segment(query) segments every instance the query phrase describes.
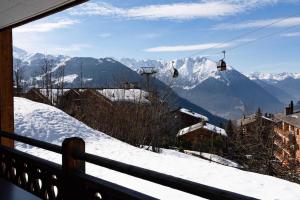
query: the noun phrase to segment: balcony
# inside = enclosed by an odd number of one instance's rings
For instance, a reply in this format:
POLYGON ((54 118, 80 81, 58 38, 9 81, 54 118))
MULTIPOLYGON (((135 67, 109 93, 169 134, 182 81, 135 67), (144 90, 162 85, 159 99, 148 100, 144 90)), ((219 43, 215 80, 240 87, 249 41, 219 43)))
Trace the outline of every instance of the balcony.
POLYGON ((280 149, 284 151, 290 156, 293 154, 293 144, 292 146, 291 142, 287 141, 286 143, 283 142, 281 138, 276 138, 274 142, 274 144, 280 148, 280 149))
MULTIPOLYGON (((40 198, 52 200, 63 199, 86 199, 143 200, 145 199, 154 200, 155 198, 124 187, 87 174, 85 172, 85 164, 87 162, 116 171, 168 187, 207 199, 224 200, 222 199, 235 200, 242 199, 249 200, 254 198, 200 184, 168 175, 112 160, 94 155, 85 152, 85 142, 80 138, 66 138, 61 146, 6 132, 0 131, 0 137, 10 139, 51 151, 62 155, 62 165, 57 164, 22 152, 18 150, 5 147, 0 144, 0 178, 6 179, 6 183, 12 183, 22 189, 40 198)), ((7 200, 14 200, 12 197, 7 200)))
POLYGON ((281 129, 282 128, 275 127, 274 130, 278 135, 282 137, 288 139, 286 140, 290 140, 290 136, 292 136, 296 133, 294 131, 290 131, 281 129))

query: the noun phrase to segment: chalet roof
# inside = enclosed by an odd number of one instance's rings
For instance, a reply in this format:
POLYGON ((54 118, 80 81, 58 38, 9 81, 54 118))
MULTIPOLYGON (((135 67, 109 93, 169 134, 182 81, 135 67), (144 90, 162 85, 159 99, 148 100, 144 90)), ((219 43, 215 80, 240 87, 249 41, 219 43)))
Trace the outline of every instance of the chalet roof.
POLYGON ((61 96, 67 92, 71 90, 69 89, 62 89, 64 90, 58 89, 48 89, 48 91, 50 95, 48 97, 47 93, 47 89, 39 89, 39 92, 51 101, 52 104, 56 104, 54 103, 57 102, 59 96, 61 96))
POLYGON ((196 118, 203 119, 205 121, 209 121, 208 117, 205 116, 198 113, 197 113, 185 108, 181 108, 180 110, 179 108, 179 112, 189 115, 196 118))
POLYGON ((221 128, 214 125, 208 123, 204 123, 204 125, 202 122, 198 123, 188 127, 182 129, 177 133, 177 137, 184 135, 188 133, 193 132, 200 129, 204 129, 207 130, 212 133, 219 134, 223 136, 227 137, 227 134, 225 130, 221 128))
POLYGON ((0 0, 0 29, 11 27, 15 27, 32 21, 46 16, 65 9, 83 2, 87 0, 0 0))
POLYGON ((139 89, 100 89, 102 90, 97 90, 100 94, 104 96, 110 100, 114 102, 119 101, 123 101, 137 103, 149 103, 151 102, 147 99, 149 95, 149 93, 143 90, 139 89))
MULTIPOLYGON (((240 125, 244 126, 252 123, 256 121, 256 115, 255 113, 247 116, 246 116, 243 118, 237 120, 236 123, 237 126, 242 126, 240 125)), ((266 120, 272 122, 276 122, 274 118, 273 120, 273 117, 269 118, 271 117, 267 117, 263 115, 260 117, 264 120, 266 120)))
POLYGON ((252 123, 256 121, 256 117, 255 119, 256 114, 253 114, 246 116, 243 118, 237 120, 236 123, 237 126, 241 126, 242 124, 242 126, 252 123))
POLYGON ((285 122, 294 126, 300 128, 300 112, 298 112, 290 115, 286 115, 283 113, 279 113, 275 115, 275 118, 281 121, 285 122))

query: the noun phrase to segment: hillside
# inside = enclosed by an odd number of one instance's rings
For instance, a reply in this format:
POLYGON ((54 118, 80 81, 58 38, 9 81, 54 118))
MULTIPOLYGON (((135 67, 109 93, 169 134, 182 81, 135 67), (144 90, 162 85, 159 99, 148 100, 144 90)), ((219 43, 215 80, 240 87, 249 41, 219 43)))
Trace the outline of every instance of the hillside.
MULTIPOLYGON (((15 129, 16 133, 55 144, 61 145, 64 138, 71 137, 82 137, 86 143, 86 151, 90 153, 130 164, 164 173, 208 185, 261 199, 295 200, 300 199, 300 185, 272 177, 244 171, 210 162, 202 159, 184 154, 171 150, 163 150, 162 153, 155 153, 134 147, 113 138, 105 134, 92 129, 73 118, 56 108, 47 105, 34 102, 21 98, 15 98, 15 129)), ((89 164, 87 164, 87 173, 100 177, 103 179, 108 180, 158 198, 167 200, 200 199, 194 196, 138 179, 89 164)), ((54 153, 18 143, 16 145, 17 149, 52 161, 57 163, 61 163, 61 157, 54 153)))

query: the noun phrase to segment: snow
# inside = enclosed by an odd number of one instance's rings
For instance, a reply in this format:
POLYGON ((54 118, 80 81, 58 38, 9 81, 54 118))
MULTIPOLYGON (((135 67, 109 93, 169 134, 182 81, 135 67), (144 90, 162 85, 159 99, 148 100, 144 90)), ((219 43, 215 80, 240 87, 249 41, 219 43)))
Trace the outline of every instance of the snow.
POLYGON ((190 110, 185 108, 181 108, 179 111, 183 113, 187 114, 196 118, 203 119, 205 121, 209 121, 209 119, 205 116, 198 113, 196 113, 190 110))
MULTIPOLYGON (((177 87, 181 88, 185 90, 189 90, 194 88, 201 83, 209 78, 213 78, 224 82, 228 85, 230 85, 230 81, 227 75, 227 71, 221 72, 217 70, 217 64, 216 62, 204 57, 189 57, 187 58, 177 59, 169 61, 157 60, 139 60, 124 58, 119 61, 133 70, 138 71, 140 67, 153 67, 159 71, 157 78, 169 85, 171 83, 171 87, 177 87), (179 74, 178 78, 174 79, 172 78, 173 70, 173 66, 178 70, 179 74)), ((228 65, 227 70, 229 71, 234 69, 228 65)))
POLYGON ((40 93, 44 95, 46 97, 48 97, 48 98, 54 105, 57 102, 58 96, 62 96, 65 93, 69 91, 71 89, 62 89, 64 90, 58 89, 48 89, 49 94, 49 96, 47 96, 47 90, 47 89, 39 89, 40 93), (63 94, 61 94, 62 92, 63 94), (51 98, 52 96, 52 100, 51 98))
POLYGON ((72 75, 68 75, 64 76, 64 82, 66 83, 70 83, 74 82, 74 80, 79 76, 76 74, 70 74, 72 75))
POLYGON ((247 75, 249 79, 254 80, 264 80, 276 82, 278 81, 282 81, 288 78, 296 79, 300 79, 300 73, 290 73, 286 72, 280 73, 268 73, 258 72, 254 72, 247 75))
POLYGON ((199 129, 205 129, 210 131, 221 135, 227 137, 227 134, 225 130, 221 128, 211 124, 207 123, 206 122, 203 126, 203 123, 202 122, 195 124, 191 126, 184 128, 180 130, 179 131, 177 135, 177 137, 199 129))
POLYGON ((147 99, 148 97, 148 92, 145 91, 140 89, 104 89, 100 90, 97 90, 98 92, 106 97, 112 101, 124 101, 138 103, 147 103, 151 102, 147 99))
POLYGON ((242 168, 242 166, 230 160, 229 160, 217 155, 208 153, 194 151, 188 150, 184 150, 184 152, 188 154, 193 155, 199 156, 210 160, 212 161, 226 166, 238 168, 242 168))
MULTIPOLYGON (((284 200, 300 200, 300 185, 272 177, 244 171, 210 162, 196 157, 177 152, 173 150, 164 150, 161 154, 155 153, 138 148, 132 146, 92 129, 58 109, 51 106, 16 97, 14 100, 15 104, 15 129, 16 133, 55 144, 61 145, 64 138, 71 137, 82 137, 86 143, 86 151, 90 153, 148 169, 175 176, 196 182, 250 196, 260 199, 273 200, 277 199, 284 200)), ((87 173, 101 178, 133 189, 160 199, 171 200, 185 200, 202 199, 192 195, 181 192, 162 186, 139 179, 87 163, 86 169, 87 173)), ((16 142, 16 148, 20 150, 57 163, 61 163, 61 156, 55 153, 25 145, 16 142)))

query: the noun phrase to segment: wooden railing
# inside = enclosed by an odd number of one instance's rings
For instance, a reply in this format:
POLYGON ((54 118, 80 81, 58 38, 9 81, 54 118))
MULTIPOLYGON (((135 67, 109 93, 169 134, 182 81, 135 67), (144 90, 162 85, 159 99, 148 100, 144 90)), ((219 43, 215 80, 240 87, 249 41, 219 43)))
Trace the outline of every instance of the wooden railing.
POLYGON ((52 144, 15 134, 0 131, 0 136, 11 139, 47 150, 60 154, 62 154, 62 165, 57 164, 31 155, 18 150, 5 147, 0 145, 0 176, 5 178, 13 183, 43 199, 55 200, 60 199, 77 199, 132 200, 153 200, 154 198, 125 187, 92 176, 85 173, 85 163, 88 162, 113 170, 178 190, 208 199, 219 200, 238 200, 242 199, 249 200, 254 198, 193 182, 161 173, 127 164, 90 154, 85 152, 85 142, 80 138, 68 138, 64 140, 62 146, 52 144))
POLYGON ((276 127, 275 126, 274 130, 276 133, 286 138, 287 139, 291 138, 289 137, 295 134, 294 131, 283 130, 282 128, 276 127))

